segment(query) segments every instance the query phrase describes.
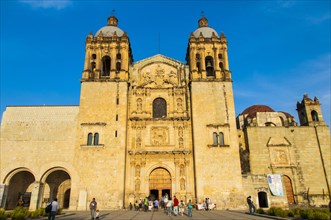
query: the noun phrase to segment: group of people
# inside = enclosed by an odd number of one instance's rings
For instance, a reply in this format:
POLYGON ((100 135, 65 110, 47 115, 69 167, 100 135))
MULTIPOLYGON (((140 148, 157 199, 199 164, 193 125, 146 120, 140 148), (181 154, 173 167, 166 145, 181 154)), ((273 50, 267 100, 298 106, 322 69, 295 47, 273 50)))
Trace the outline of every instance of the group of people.
POLYGON ((48 214, 48 220, 55 220, 55 218, 57 211, 59 207, 59 205, 57 201, 57 198, 55 198, 52 202, 48 203, 47 206, 51 206, 50 212, 48 214))
MULTIPOLYGON (((135 201, 134 206, 135 211, 137 211, 144 210, 145 212, 150 211, 154 208, 154 209, 158 210, 159 204, 157 199, 153 201, 147 197, 146 196, 143 200, 141 199, 135 201)), ((130 203, 130 210, 132 210, 132 203, 130 203)))
POLYGON ((135 201, 135 202, 133 206, 131 202, 129 206, 131 211, 132 210, 134 205, 134 209, 136 211, 144 210, 145 212, 154 210, 158 211, 159 207, 164 210, 165 213, 170 216, 172 215, 177 216, 179 215, 182 216, 184 215, 185 208, 187 208, 189 217, 192 217, 192 213, 193 207, 191 200, 190 199, 187 205, 187 207, 182 199, 180 202, 174 195, 174 199, 169 198, 167 194, 166 195, 162 197, 160 202, 157 198, 153 201, 149 197, 145 197, 143 200, 141 199, 135 201))

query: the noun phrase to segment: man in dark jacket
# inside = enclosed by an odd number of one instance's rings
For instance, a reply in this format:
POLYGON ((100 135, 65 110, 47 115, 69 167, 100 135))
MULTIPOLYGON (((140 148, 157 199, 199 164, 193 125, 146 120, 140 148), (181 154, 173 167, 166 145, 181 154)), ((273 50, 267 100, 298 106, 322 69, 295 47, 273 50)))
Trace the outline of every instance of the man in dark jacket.
POLYGON ((249 206, 249 211, 251 215, 252 213, 252 208, 255 215, 256 212, 256 209, 253 203, 251 196, 248 196, 247 198, 247 202, 249 206))

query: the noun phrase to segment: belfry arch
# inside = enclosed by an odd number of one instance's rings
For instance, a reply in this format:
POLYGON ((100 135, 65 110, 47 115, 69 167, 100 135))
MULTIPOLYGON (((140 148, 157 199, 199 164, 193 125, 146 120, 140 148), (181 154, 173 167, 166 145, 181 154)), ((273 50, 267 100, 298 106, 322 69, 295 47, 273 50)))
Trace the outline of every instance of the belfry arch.
POLYGON ((166 169, 162 167, 158 167, 154 169, 150 172, 149 179, 149 191, 151 199, 159 198, 157 199, 159 199, 166 194, 170 197, 171 197, 172 191, 172 180, 170 172, 166 169))

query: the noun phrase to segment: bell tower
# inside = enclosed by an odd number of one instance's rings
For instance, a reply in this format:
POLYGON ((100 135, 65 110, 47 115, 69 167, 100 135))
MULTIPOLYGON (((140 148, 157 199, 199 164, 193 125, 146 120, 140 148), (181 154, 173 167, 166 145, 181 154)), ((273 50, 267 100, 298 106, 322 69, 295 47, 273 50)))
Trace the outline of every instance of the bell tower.
POLYGON ((301 126, 308 126, 325 125, 322 114, 320 104, 318 98, 314 97, 314 100, 310 99, 307 94, 305 94, 301 102, 297 102, 297 110, 300 123, 301 126))
POLYGON ((186 60, 189 67, 191 99, 194 161, 195 171, 195 188, 197 197, 197 201, 212 197, 214 202, 228 208, 236 208, 240 203, 241 198, 237 196, 241 194, 242 188, 242 184, 239 154, 239 146, 236 126, 234 102, 231 74, 229 67, 227 47, 227 39, 223 33, 219 36, 215 30, 208 25, 208 21, 206 17, 201 17, 198 22, 198 29, 191 33, 188 44, 186 60))
MULTIPOLYGON (((109 200, 114 202, 103 206, 106 208, 117 207, 119 203, 124 205, 125 184, 124 182, 127 117, 129 69, 133 61, 129 38, 126 33, 118 27, 118 19, 114 16, 108 17, 108 24, 97 31, 94 36, 91 32, 86 39, 86 52, 84 65, 84 69, 82 73, 79 111, 76 136, 75 165, 80 170, 84 170, 84 175, 81 176, 79 180, 85 188, 79 189, 83 199, 87 196, 87 200, 91 200, 92 196, 104 201, 109 200), (94 176, 98 173, 106 174, 101 178, 96 178, 93 184, 88 178, 88 176, 94 176), (87 192, 86 189, 94 189, 87 192)), ((85 208, 82 205, 78 210, 85 208)), ((84 205, 86 201, 79 204, 84 205)))
POLYGON ((198 27, 199 27, 196 31, 191 33, 189 40, 189 44, 186 56, 186 60, 190 67, 191 75, 192 80, 206 79, 210 80, 225 81, 231 81, 231 72, 229 71, 229 67, 227 47, 227 40, 223 32, 222 32, 220 38, 215 30, 208 26, 208 21, 206 17, 201 17, 198 22, 198 27))
POLYGON ((114 16, 110 16, 108 19, 108 25, 102 28, 97 32, 95 36, 91 33, 87 36, 86 41, 86 53, 85 57, 84 70, 82 76, 82 81, 104 81, 117 79, 120 80, 128 80, 128 75, 129 65, 132 64, 133 60, 129 39, 126 33, 121 30, 118 26, 118 19, 114 16))

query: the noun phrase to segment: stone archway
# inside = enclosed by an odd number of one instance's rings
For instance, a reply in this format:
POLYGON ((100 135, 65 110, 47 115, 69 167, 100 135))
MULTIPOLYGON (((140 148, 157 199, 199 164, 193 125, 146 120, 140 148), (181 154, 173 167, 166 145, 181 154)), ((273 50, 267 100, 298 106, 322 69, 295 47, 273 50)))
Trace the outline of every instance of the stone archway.
POLYGON ((16 172, 14 175, 12 175, 8 182, 5 209, 9 209, 10 210, 15 208, 18 204, 18 200, 21 198, 23 202, 21 205, 25 207, 29 208, 30 204, 32 188, 34 181, 35 183, 35 178, 33 174, 31 172, 24 170, 16 172))
POLYGON ((54 170, 50 170, 46 175, 45 173, 44 186, 44 192, 42 201, 45 203, 50 200, 52 200, 56 198, 58 199, 59 206, 62 208, 69 208, 71 187, 71 178, 69 174, 64 170, 62 169, 54 168, 54 170))
POLYGON ((157 199, 159 199, 166 194, 170 197, 171 197, 172 191, 172 184, 171 175, 169 171, 167 169, 159 167, 160 168, 156 168, 150 173, 149 180, 149 190, 151 199, 159 198, 157 199))

